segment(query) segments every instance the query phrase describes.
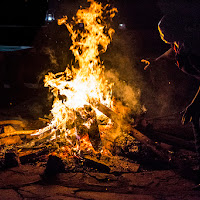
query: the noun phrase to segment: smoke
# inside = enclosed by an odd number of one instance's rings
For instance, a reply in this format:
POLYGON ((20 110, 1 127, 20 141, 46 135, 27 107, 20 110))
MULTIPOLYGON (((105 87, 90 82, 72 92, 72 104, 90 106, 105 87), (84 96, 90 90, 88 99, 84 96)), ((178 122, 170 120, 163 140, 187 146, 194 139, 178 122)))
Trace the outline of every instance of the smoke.
POLYGON ((138 114, 139 114, 143 111, 145 111, 143 106, 141 106, 140 98, 141 94, 141 90, 138 88, 133 88, 133 86, 129 85, 127 82, 120 79, 120 76, 118 72, 113 70, 110 70, 105 73, 107 79, 114 83, 113 89, 113 93, 116 98, 119 99, 127 106, 133 111, 138 114))
POLYGON ((58 67, 59 66, 56 58, 54 50, 52 50, 52 49, 47 47, 47 48, 44 49, 44 53, 48 55, 49 55, 49 57, 50 61, 53 66, 58 67))
POLYGON ((106 53, 101 56, 101 58, 105 65, 106 71, 105 73, 106 77, 109 81, 114 83, 113 90, 113 95, 118 99, 123 102, 123 104, 129 107, 136 114, 140 114, 145 111, 144 106, 142 101, 141 103, 141 94, 144 83, 143 82, 142 77, 139 71, 136 63, 135 48, 135 44, 134 33, 129 30, 120 30, 116 29, 116 33, 114 35, 113 40, 106 53))

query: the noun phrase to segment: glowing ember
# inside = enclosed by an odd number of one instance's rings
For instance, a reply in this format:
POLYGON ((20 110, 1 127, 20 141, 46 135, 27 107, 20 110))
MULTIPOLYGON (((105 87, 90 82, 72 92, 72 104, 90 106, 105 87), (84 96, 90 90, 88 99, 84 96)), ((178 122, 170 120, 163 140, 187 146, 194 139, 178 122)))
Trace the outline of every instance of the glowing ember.
POLYGON ((145 71, 149 66, 151 63, 147 60, 143 59, 140 61, 146 64, 146 66, 144 68, 145 71))
MULTIPOLYGON (((67 17, 58 20, 58 25, 65 24, 70 33, 72 41, 72 45, 70 49, 73 53, 78 64, 79 68, 71 67, 67 67, 65 71, 56 74, 50 73, 44 77, 45 86, 50 88, 55 98, 54 97, 53 107, 51 111, 53 118, 50 124, 46 127, 33 134, 42 136, 45 132, 50 131, 49 135, 52 139, 59 138, 63 138, 69 146, 71 145, 77 152, 80 146, 86 149, 91 148, 91 144, 88 144, 88 138, 85 136, 80 139, 80 125, 90 129, 91 124, 95 123, 95 118, 103 115, 91 106, 99 102, 112 109, 112 84, 107 81, 104 76, 104 66, 99 56, 99 53, 105 52, 114 32, 113 28, 108 28, 106 21, 107 16, 112 19, 117 11, 116 9, 109 9, 109 5, 103 7, 101 3, 98 3, 92 0, 88 0, 90 3, 90 7, 88 8, 78 10, 76 17, 73 18, 73 23, 67 23, 67 17), (83 24, 84 29, 77 29, 77 24, 83 24)), ((69 153, 73 149, 66 148, 69 153)))

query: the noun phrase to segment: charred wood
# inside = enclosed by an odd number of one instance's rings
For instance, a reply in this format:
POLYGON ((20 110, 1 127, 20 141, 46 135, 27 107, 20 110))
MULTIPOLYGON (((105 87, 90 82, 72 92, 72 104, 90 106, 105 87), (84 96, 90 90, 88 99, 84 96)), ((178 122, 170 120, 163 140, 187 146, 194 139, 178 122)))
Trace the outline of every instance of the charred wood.
POLYGON ((196 151, 195 147, 194 142, 188 141, 181 138, 176 137, 166 133, 164 133, 153 131, 153 137, 155 140, 160 141, 173 145, 177 148, 180 148, 193 151, 196 151))
POLYGON ((62 173, 65 172, 65 165, 62 160, 62 159, 56 156, 52 155, 50 155, 47 162, 46 168, 44 174, 44 176, 49 177, 57 175, 58 173, 62 173))
POLYGON ((6 152, 5 155, 5 164, 4 162, 5 168, 10 168, 15 167, 19 165, 19 158, 15 152, 13 151, 9 151, 11 152, 6 152))
POLYGON ((41 156, 46 155, 44 156, 48 155, 49 151, 47 148, 39 148, 41 149, 34 150, 32 149, 28 151, 22 152, 19 153, 19 159, 21 164, 31 163, 35 163, 39 161, 41 156))
POLYGON ((99 130, 97 119, 95 111, 91 108, 90 113, 89 111, 89 116, 90 116, 92 120, 89 130, 88 128, 88 133, 90 141, 93 147, 96 151, 100 151, 102 148, 102 143, 99 130))
POLYGON ((110 171, 110 167, 103 163, 99 161, 96 160, 98 159, 94 159, 91 157, 84 157, 84 160, 83 165, 88 168, 95 170, 99 172, 105 173, 109 173, 110 171))

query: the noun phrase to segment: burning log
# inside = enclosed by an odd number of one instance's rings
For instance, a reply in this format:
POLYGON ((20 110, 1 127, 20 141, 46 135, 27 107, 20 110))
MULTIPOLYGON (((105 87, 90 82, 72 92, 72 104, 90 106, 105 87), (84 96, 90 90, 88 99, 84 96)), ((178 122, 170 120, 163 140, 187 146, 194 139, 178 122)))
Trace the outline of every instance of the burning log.
POLYGON ((17 131, 5 133, 0 134, 0 138, 9 137, 9 136, 22 135, 29 135, 33 134, 36 130, 24 130, 22 131, 17 131))
POLYGON ((126 121, 123 119, 119 119, 121 118, 116 113, 109 108, 104 105, 103 105, 100 103, 99 103, 96 105, 98 110, 100 111, 108 117, 112 119, 113 121, 117 123, 120 120, 122 121, 123 126, 127 131, 130 134, 139 141, 143 144, 149 148, 155 153, 163 159, 168 162, 170 159, 171 161, 171 153, 170 153, 164 149, 157 143, 154 142, 149 138, 137 130, 131 125, 126 121))
POLYGON ((111 109, 104 105, 99 102, 100 103, 92 104, 92 105, 101 112, 113 121, 116 122, 117 122, 121 119, 120 116, 113 111, 111 109))
POLYGON ((90 141, 93 147, 96 151, 100 151, 102 148, 102 143, 99 130, 96 114, 96 113, 91 107, 90 105, 88 108, 87 106, 88 114, 89 112, 89 117, 90 117, 92 121, 90 126, 88 130, 88 133, 90 141))

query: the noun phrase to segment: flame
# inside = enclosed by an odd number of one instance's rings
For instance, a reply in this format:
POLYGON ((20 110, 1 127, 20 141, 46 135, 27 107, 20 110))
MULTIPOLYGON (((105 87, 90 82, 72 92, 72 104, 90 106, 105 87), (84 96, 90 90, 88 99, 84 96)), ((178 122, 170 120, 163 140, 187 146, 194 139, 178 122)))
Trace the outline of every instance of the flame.
MULTIPOLYGON (((100 59, 99 54, 106 51, 107 47, 111 41, 112 36, 115 31, 106 24, 106 19, 109 14, 110 19, 112 19, 117 11, 115 8, 111 9, 110 10, 107 4, 104 8, 101 3, 98 3, 93 0, 87 0, 91 3, 89 8, 79 9, 76 15, 71 23, 67 23, 68 18, 66 16, 59 20, 58 23, 60 25, 64 24, 67 28, 71 36, 72 44, 70 48, 75 57, 75 60, 78 64, 78 69, 73 66, 68 66, 64 72, 60 72, 56 74, 50 73, 45 76, 44 85, 45 87, 49 87, 54 96, 54 100, 51 112, 53 117, 53 119, 47 127, 39 130, 33 135, 40 135, 47 131, 55 137, 64 137, 68 143, 73 144, 72 137, 76 136, 76 141, 73 148, 76 150, 80 147, 79 134, 76 127, 77 122, 80 114, 82 120, 85 122, 82 124, 89 128, 92 122, 90 118, 85 117, 86 113, 85 108, 86 105, 91 105, 95 102, 99 102, 111 108, 113 103, 112 98, 112 83, 109 83, 105 78, 104 73, 105 67, 100 59), (77 28, 78 24, 83 24, 84 28, 85 29, 77 28)), ((87 146, 87 148, 91 148, 91 144, 89 145, 84 137, 81 141, 81 146, 87 146)), ((100 112, 96 112, 97 116, 102 115, 100 112)), ((67 151, 71 152, 67 147, 67 151)))

